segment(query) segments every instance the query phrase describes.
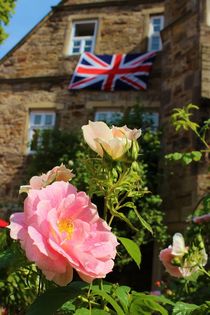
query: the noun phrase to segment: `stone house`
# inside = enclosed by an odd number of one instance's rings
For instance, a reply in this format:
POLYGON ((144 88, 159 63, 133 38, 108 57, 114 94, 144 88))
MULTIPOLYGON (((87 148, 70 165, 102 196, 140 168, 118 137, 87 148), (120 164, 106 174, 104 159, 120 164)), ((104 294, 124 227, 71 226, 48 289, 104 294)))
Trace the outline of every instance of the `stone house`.
MULTIPOLYGON (((186 133, 177 135, 170 125, 170 116, 174 107, 178 107, 191 103, 199 105, 201 109, 196 118, 200 122, 209 116, 210 91, 209 87, 210 81, 210 0, 63 0, 30 32, 0 61, 0 159, 0 201, 12 201, 16 199, 27 159, 30 149, 28 145, 36 128, 48 128, 55 124, 64 129, 70 129, 86 123, 88 119, 108 119, 113 115, 139 102, 143 105, 145 112, 152 112, 155 121, 159 113, 163 134, 163 153, 178 151, 189 151, 198 147, 197 141, 193 135, 186 133), (140 53, 148 50, 159 50, 146 91, 123 91, 109 92, 80 90, 76 91, 68 91, 68 84, 82 51, 92 51, 99 54, 130 53, 140 53)), ((192 211, 200 197, 209 185, 209 179, 207 171, 207 161, 201 164, 192 165, 186 169, 176 166, 171 174, 171 167, 162 166, 162 177, 160 189, 164 198, 164 207, 167 214, 167 219, 171 232, 184 227, 186 216, 192 211)), ((153 270, 156 275, 159 271, 153 270)))
POLYGON ((135 104, 140 100, 143 105, 154 113, 156 121, 160 105, 160 74, 161 54, 157 58, 147 92, 127 91, 110 92, 81 90, 72 92, 68 90, 69 81, 78 62, 81 51, 92 51, 99 54, 130 53, 138 53, 153 49, 160 50, 162 45, 160 37, 160 31, 163 27, 164 1, 156 0, 146 1, 122 0, 106 1, 96 0, 68 0, 62 2, 57 6, 52 8, 51 12, 0 61, 0 124, 2 129, 0 139, 0 170, 1 174, 0 199, 12 200, 17 198, 17 193, 23 171, 30 149, 28 145, 36 128, 47 128, 56 125, 66 130, 77 127, 85 123, 90 119, 110 118, 115 113, 135 104))

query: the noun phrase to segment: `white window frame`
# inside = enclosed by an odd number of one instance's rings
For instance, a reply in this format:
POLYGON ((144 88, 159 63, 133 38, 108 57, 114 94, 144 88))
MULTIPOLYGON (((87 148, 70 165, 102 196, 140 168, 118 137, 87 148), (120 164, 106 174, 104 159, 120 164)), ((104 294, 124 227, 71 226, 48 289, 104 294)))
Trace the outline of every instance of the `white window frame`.
POLYGON ((84 20, 82 21, 76 21, 72 22, 72 28, 70 45, 69 49, 70 55, 78 55, 82 54, 85 50, 85 41, 88 40, 92 40, 91 53, 93 53, 95 48, 96 41, 96 37, 98 26, 98 21, 96 20, 84 20), (90 36, 75 36, 76 26, 76 25, 81 24, 93 24, 91 23, 95 24, 94 29, 94 34, 90 36), (81 42, 80 51, 75 53, 76 52, 73 52, 74 47, 75 47, 73 43, 75 42, 73 41, 79 41, 81 42))
POLYGON ((34 153, 35 151, 31 149, 31 143, 33 139, 33 134, 34 130, 46 130, 53 129, 55 125, 56 118, 56 114, 55 111, 39 110, 33 110, 29 112, 29 119, 28 138, 28 142, 29 144, 28 153, 34 153), (44 122, 47 115, 51 115, 52 117, 52 124, 50 125, 45 124, 44 122), (39 124, 35 124, 34 121, 36 115, 40 115, 41 117, 41 123, 39 124))
POLYGON ((113 122, 114 118, 113 116, 115 115, 119 115, 119 118, 123 116, 123 113, 120 111, 115 110, 111 111, 107 110, 97 110, 95 113, 94 121, 104 121, 105 123, 109 123, 113 122), (102 120, 101 120, 100 116, 101 114, 106 116, 106 118, 102 120))
POLYGON ((210 26, 210 0, 206 0, 206 22, 207 26, 210 26))
POLYGON ((152 16, 150 17, 149 30, 149 36, 148 47, 148 51, 152 51, 153 39, 155 37, 159 37, 159 49, 157 50, 162 50, 162 42, 160 32, 164 27, 164 16, 162 15, 155 15, 157 16, 152 16), (154 20, 156 19, 160 19, 160 31, 154 31, 154 20))

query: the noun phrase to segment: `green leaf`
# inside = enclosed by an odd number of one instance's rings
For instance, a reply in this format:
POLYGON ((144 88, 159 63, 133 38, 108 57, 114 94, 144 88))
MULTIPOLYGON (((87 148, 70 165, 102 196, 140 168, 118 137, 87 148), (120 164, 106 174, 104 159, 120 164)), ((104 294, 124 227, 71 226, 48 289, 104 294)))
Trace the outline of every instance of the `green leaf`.
POLYGON ((114 299, 109 295, 105 292, 99 289, 93 289, 92 292, 92 294, 101 296, 102 297, 110 304, 111 304, 115 311, 116 311, 117 315, 125 315, 124 311, 122 309, 114 299))
MULTIPOLYGON (((91 315, 110 315, 110 313, 109 313, 104 310, 94 309, 91 310, 91 315)), ((80 314, 83 315, 85 314, 80 314)), ((90 315, 90 311, 89 314, 90 315)))
POLYGON ((80 308, 79 310, 78 308, 74 314, 75 315, 89 315, 94 313, 91 312, 90 314, 90 310, 85 308, 80 308))
POLYGON ((63 304, 69 300, 75 299, 78 295, 82 294, 84 289, 88 287, 85 283, 77 281, 78 282, 73 282, 69 285, 65 287, 60 287, 47 290, 46 292, 37 298, 26 313, 26 315, 51 315, 55 313, 63 304))
POLYGON ((184 155, 183 153, 182 161, 187 165, 191 163, 193 159, 190 153, 185 153, 184 155))
POLYGON ((171 154, 172 159, 176 161, 181 159, 182 158, 182 154, 178 152, 174 152, 176 153, 171 154))
POLYGON ((151 227, 142 217, 138 212, 137 209, 134 208, 134 210, 138 218, 143 226, 152 234, 153 234, 152 228, 151 227))
POLYGON ((141 253, 139 247, 133 240, 126 238, 122 237, 118 237, 119 240, 122 244, 128 253, 135 262, 136 263, 138 267, 140 267, 141 259, 141 253))
POLYGON ((205 303, 201 305, 196 309, 193 311, 192 311, 191 315, 205 315, 209 314, 210 306, 210 301, 206 301, 205 303))
POLYGON ((196 161, 200 161, 201 157, 202 157, 202 153, 199 151, 192 151, 191 154, 192 152, 193 160, 196 161))
POLYGON ((163 315, 168 315, 168 311, 163 307, 156 302, 154 301, 153 296, 151 296, 143 294, 137 294, 134 294, 130 305, 128 314, 131 315, 150 315, 154 313, 154 311, 163 315))
POLYGON ((189 304, 182 302, 177 302, 174 307, 172 315, 190 315, 192 312, 198 308, 198 306, 194 304, 189 304))
POLYGON ((126 286, 120 286, 116 289, 115 293, 123 308, 125 312, 126 313, 127 313, 129 302, 129 293, 131 289, 130 287, 126 286))

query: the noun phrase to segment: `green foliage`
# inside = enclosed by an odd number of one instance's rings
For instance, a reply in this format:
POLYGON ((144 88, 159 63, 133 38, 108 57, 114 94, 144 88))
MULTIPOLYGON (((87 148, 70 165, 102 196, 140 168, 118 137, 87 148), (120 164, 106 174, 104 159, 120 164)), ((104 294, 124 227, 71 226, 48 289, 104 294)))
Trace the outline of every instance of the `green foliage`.
POLYGON ((188 315, 192 314, 192 312, 198 308, 198 306, 194 304, 189 304, 181 302, 177 302, 175 305, 174 309, 173 310, 173 314, 171 315, 188 315))
POLYGON ((85 283, 81 282, 77 282, 75 281, 65 287, 61 287, 53 288, 48 290, 39 297, 36 300, 30 307, 27 312, 26 315, 51 315, 55 313, 55 311, 59 309, 65 302, 69 301, 71 302, 71 306, 72 308, 72 303, 76 298, 82 294, 83 294, 83 289, 87 287, 85 283))
POLYGON ((0 231, 0 295, 0 305, 6 307, 8 311, 8 315, 14 315, 16 311, 24 311, 28 305, 32 303, 36 296, 38 291, 39 276, 37 272, 36 268, 27 261, 23 252, 17 242, 12 242, 9 240, 7 228, 0 231))
POLYGON ((129 239, 122 237, 118 237, 119 240, 125 248, 128 253, 131 257, 136 263, 138 267, 140 267, 141 259, 141 253, 139 249, 139 246, 133 241, 129 239))
POLYGON ((75 159, 76 153, 80 145, 80 135, 76 132, 71 132, 71 133, 63 131, 56 129, 52 130, 44 130, 41 137, 42 141, 38 147, 36 151, 31 157, 28 169, 28 175, 29 177, 40 174, 46 172, 54 167, 54 166, 59 165, 63 163, 67 165, 67 163, 71 169, 72 160, 75 159))
POLYGON ((174 113, 172 116, 172 123, 175 127, 176 131, 178 131, 181 129, 188 130, 192 130, 195 132, 197 132, 199 125, 191 120, 193 114, 192 110, 198 110, 199 108, 198 106, 191 104, 190 104, 180 108, 176 108, 174 109, 174 113))
POLYGON ((168 312, 164 306, 173 307, 174 303, 163 297, 154 296, 136 292, 131 290, 131 288, 127 286, 121 286, 114 284, 104 283, 102 287, 100 284, 92 284, 89 288, 81 282, 76 281, 64 288, 59 287, 49 290, 40 296, 27 311, 26 315, 50 315, 55 314, 64 315, 66 314, 71 315, 75 314, 80 315, 91 314, 100 315, 105 315, 109 314, 114 315, 147 315, 158 314, 167 315, 168 312))
POLYGON ((16 0, 0 0, 0 44, 6 39, 8 35, 6 34, 4 30, 4 26, 8 24, 11 16, 14 12, 14 11, 16 0))
POLYGON ((190 130, 194 132, 198 138, 203 144, 209 153, 209 146, 207 142, 206 141, 206 134, 210 127, 210 120, 204 121, 202 126, 192 120, 194 112, 192 111, 196 110, 200 110, 198 106, 191 104, 189 104, 181 108, 176 108, 174 109, 174 113, 172 116, 172 123, 176 130, 177 131, 183 130, 187 131, 191 131, 190 130))
POLYGON ((182 164, 187 165, 194 161, 195 162, 196 162, 200 161, 202 157, 202 153, 199 151, 190 151, 192 152, 184 153, 177 152, 166 155, 165 158, 170 161, 180 161, 182 164))

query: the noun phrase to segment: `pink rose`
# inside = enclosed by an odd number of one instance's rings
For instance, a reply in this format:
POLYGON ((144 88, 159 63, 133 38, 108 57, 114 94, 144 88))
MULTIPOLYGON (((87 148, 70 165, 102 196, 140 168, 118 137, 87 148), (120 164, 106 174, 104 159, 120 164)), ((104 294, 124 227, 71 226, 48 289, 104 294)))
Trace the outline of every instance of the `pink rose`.
POLYGON ((59 181, 39 190, 30 189, 28 195, 24 203, 24 213, 16 213, 11 216, 10 221, 10 236, 16 240, 20 240, 21 246, 25 250, 27 258, 35 263, 42 271, 48 280, 52 280, 56 283, 62 286, 66 285, 72 280, 74 267, 83 280, 89 282, 96 278, 104 278, 107 273, 111 272, 114 264, 113 260, 116 254, 117 239, 110 229, 106 222, 99 217, 96 206, 92 204, 89 197, 83 192, 78 192, 74 186, 66 182, 59 181))
POLYGON ((198 271, 200 266, 204 266, 207 262, 207 255, 204 248, 203 250, 198 249, 193 251, 193 254, 191 254, 189 248, 185 246, 184 238, 181 233, 176 233, 173 237, 173 244, 167 248, 161 251, 159 257, 163 264, 169 274, 177 278, 182 277, 189 277, 193 273, 198 271))
POLYGON ((167 272, 171 275, 178 278, 183 276, 182 275, 182 274, 179 267, 172 264, 172 261, 175 256, 171 254, 172 250, 172 248, 170 247, 161 251, 159 257, 163 264, 167 272))
POLYGON ((84 138, 85 140, 92 150, 99 154, 102 158, 105 152, 114 160, 121 158, 131 147, 132 141, 137 139, 141 135, 141 131, 136 129, 132 130, 126 126, 120 127, 114 127, 110 128, 103 122, 95 122, 89 121, 89 124, 82 127, 84 138))
POLYGON ((19 193, 23 193, 24 192, 28 193, 29 189, 40 189, 47 186, 55 181, 62 181, 67 182, 72 179, 75 175, 72 172, 72 170, 66 168, 65 165, 61 164, 60 166, 57 166, 52 169, 45 174, 45 173, 40 176, 33 176, 30 180, 30 185, 25 185, 20 187, 19 193))

